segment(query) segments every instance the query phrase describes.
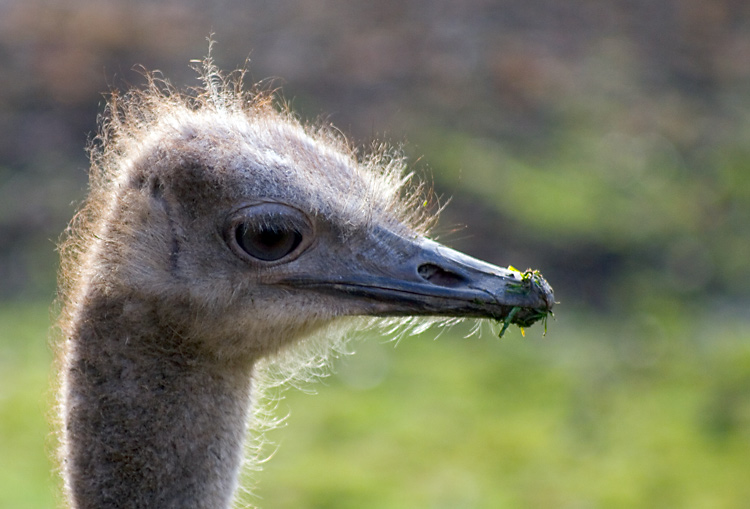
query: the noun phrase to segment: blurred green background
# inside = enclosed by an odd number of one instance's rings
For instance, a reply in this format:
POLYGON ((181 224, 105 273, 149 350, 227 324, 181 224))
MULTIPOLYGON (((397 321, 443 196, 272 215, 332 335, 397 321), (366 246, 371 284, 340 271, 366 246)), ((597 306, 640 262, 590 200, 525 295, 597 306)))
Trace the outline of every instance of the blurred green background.
POLYGON ((434 330, 393 343, 376 336, 354 343, 357 354, 336 362, 336 374, 309 388, 317 393, 286 391, 277 414, 290 414, 286 426, 268 435, 279 448, 255 480, 259 487, 246 503, 264 507, 597 508, 656 507, 743 508, 750 499, 750 46, 750 4, 742 0, 571 0, 356 1, 334 0, 216 1, 2 0, 0 12, 0 508, 52 508, 59 502, 49 421, 54 399, 48 330, 56 267, 55 241, 85 194, 87 161, 84 148, 94 133, 106 90, 142 85, 137 65, 160 70, 179 88, 198 84, 188 62, 206 55, 208 34, 216 33, 215 61, 226 70, 249 64, 251 82, 271 77, 302 118, 331 121, 361 146, 381 138, 403 147, 415 169, 449 205, 435 233, 443 242, 497 264, 539 268, 554 287, 560 304, 544 338, 539 326, 498 339, 491 332, 466 338, 471 326, 457 326, 437 338, 434 330))

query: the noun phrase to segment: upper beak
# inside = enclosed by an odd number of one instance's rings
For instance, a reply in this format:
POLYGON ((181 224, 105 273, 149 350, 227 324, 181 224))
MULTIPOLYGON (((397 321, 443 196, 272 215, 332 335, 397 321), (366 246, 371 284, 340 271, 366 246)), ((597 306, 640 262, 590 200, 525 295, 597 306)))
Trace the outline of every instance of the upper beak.
POLYGON ((379 316, 421 315, 486 318, 508 321, 523 327, 528 326, 549 314, 555 302, 552 289, 537 271, 521 272, 496 266, 479 260, 420 236, 406 237, 384 230, 377 230, 369 236, 366 249, 358 242, 358 250, 354 252, 343 244, 326 254, 327 268, 315 271, 316 276, 290 275, 279 283, 315 290, 336 297, 345 297, 351 303, 346 312, 379 316))

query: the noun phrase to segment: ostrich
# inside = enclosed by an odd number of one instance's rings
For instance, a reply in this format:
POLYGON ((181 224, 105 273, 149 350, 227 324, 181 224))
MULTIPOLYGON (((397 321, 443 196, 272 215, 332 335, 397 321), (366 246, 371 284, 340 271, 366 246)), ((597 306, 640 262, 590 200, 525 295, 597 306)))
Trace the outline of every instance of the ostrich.
POLYGON ((305 126, 263 91, 242 92, 242 75, 222 75, 207 58, 200 70, 203 86, 185 95, 151 74, 146 89, 112 97, 93 148, 89 197, 68 228, 61 250, 61 360, 60 364, 61 466, 67 500, 72 508, 225 508, 231 505, 238 479, 259 360, 296 351, 310 334, 326 335, 346 317, 476 317, 529 325, 549 312, 554 301, 551 289, 540 276, 496 267, 450 249, 425 237, 429 224, 420 190, 412 191, 400 155, 383 148, 361 157, 333 128, 305 126))

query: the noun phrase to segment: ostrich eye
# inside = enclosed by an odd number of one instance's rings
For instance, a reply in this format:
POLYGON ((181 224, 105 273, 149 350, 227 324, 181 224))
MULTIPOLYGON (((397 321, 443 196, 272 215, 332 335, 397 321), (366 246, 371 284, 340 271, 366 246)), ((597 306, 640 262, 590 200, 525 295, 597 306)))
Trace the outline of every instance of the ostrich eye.
POLYGON ((286 256, 295 250, 300 244, 302 240, 302 234, 295 229, 288 229, 283 226, 271 225, 263 225, 259 228, 252 224, 239 224, 236 229, 236 240, 238 245, 248 254, 254 258, 264 261, 276 261, 286 256))
POLYGON ((224 235, 225 240, 237 255, 250 262, 262 262, 291 261, 292 257, 300 254, 303 250, 312 240, 312 226, 307 217, 300 210, 278 203, 262 203, 243 208, 235 212, 228 220, 224 235))

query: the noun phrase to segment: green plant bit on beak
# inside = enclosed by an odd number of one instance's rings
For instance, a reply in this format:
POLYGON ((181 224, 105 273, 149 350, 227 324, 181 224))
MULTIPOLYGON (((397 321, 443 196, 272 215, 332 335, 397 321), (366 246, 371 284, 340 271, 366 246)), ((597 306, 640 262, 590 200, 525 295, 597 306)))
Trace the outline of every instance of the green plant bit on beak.
POLYGON ((503 326, 500 332, 498 337, 501 339, 510 325, 512 320, 521 308, 517 306, 513 307, 509 314, 506 317, 503 322, 503 326))
MULTIPOLYGON (((520 329, 523 336, 525 337, 525 327, 529 327, 538 320, 542 320, 544 327, 543 336, 547 334, 547 322, 550 315, 554 316, 551 310, 543 308, 532 309, 530 313, 527 313, 521 318, 516 319, 516 316, 522 308, 518 306, 514 306, 503 321, 503 326, 498 337, 502 338, 511 323, 517 325, 520 329)), ((528 294, 534 286, 541 286, 539 282, 543 281, 541 274, 538 270, 527 269, 524 273, 510 265, 508 269, 521 274, 521 281, 515 284, 509 285, 508 290, 513 293, 522 294, 528 294)))

